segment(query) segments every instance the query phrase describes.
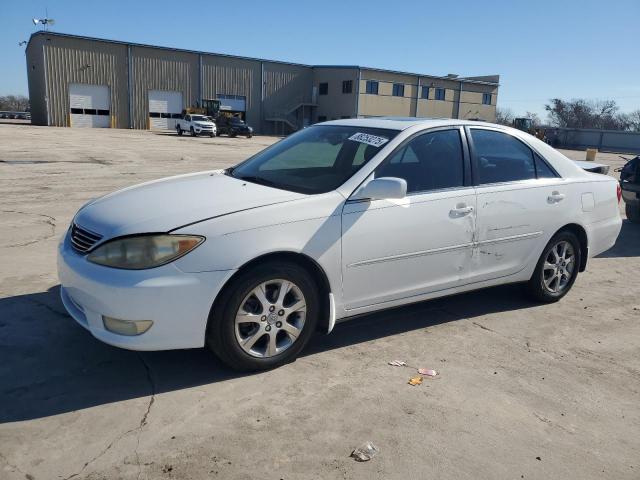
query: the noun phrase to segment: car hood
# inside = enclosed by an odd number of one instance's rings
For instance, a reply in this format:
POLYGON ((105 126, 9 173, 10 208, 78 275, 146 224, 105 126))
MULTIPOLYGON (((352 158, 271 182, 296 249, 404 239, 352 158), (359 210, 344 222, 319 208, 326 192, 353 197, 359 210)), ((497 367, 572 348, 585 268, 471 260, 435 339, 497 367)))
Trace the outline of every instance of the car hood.
POLYGON ((144 233, 167 232, 189 224, 236 212, 303 198, 307 195, 273 188, 243 181, 224 174, 220 171, 212 171, 178 176, 150 182, 134 186, 112 193, 90 202, 80 209, 73 221, 78 225, 101 235, 106 239, 126 235, 144 233))
POLYGON ((206 127, 209 126, 214 126, 214 123, 210 122, 207 122, 202 121, 198 122, 195 122, 195 125, 203 127, 202 126, 206 127))

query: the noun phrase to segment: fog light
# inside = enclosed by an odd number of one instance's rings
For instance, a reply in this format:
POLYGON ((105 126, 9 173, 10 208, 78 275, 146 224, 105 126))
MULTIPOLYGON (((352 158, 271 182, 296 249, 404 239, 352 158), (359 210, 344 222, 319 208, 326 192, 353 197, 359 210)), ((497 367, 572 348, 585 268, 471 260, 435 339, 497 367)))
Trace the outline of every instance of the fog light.
POLYGON ((153 321, 149 320, 133 321, 122 320, 114 318, 103 316, 103 323, 106 329, 111 332, 122 335, 133 336, 139 335, 145 333, 153 325, 153 321))

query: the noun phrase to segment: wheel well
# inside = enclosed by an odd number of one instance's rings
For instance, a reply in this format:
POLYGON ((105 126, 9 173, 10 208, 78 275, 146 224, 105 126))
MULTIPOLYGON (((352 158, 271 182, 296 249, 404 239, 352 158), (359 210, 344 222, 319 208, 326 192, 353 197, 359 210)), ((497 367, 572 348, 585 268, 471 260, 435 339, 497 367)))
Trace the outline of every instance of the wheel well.
POLYGON ((329 294, 331 290, 327 276, 321 266, 314 260, 310 257, 304 254, 292 252, 274 252, 257 257, 246 263, 235 272, 227 281, 218 294, 214 303, 214 307, 224 290, 237 276, 259 264, 263 264, 267 262, 285 262, 294 263, 302 267, 310 273, 314 279, 320 290, 321 306, 320 316, 317 327, 319 331, 327 332, 329 325, 329 294))
POLYGON ((568 224, 558 230, 561 231, 565 230, 574 233, 577 237, 580 243, 581 255, 581 261, 579 269, 579 272, 583 272, 586 268, 588 256, 588 238, 586 232, 583 227, 577 224, 568 224))

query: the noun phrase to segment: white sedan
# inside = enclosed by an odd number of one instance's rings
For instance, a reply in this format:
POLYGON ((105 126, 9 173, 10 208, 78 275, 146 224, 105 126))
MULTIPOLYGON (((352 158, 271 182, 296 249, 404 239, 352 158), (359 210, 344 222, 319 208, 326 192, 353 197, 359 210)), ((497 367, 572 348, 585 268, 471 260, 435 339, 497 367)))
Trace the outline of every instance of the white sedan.
POLYGON ((556 302, 570 290, 579 272, 587 267, 587 259, 612 247, 621 229, 619 185, 613 177, 586 172, 554 149, 526 133, 506 127, 472 121, 392 118, 343 120, 321 123, 293 134, 231 169, 172 177, 131 187, 89 202, 79 210, 59 246, 59 274, 62 300, 70 315, 97 338, 112 345, 135 350, 175 349, 208 346, 229 366, 243 370, 269 369, 295 359, 316 330, 330 332, 336 323, 364 313, 500 284, 521 282, 532 297, 542 302, 556 302))

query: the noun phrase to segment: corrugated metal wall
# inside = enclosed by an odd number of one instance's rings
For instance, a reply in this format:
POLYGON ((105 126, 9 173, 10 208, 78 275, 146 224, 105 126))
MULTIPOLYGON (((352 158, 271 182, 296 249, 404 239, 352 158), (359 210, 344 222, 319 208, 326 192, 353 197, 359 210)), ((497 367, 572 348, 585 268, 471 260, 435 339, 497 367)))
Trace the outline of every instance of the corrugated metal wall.
POLYGON ((134 46, 131 48, 132 62, 132 77, 131 82, 132 96, 133 128, 140 129, 148 129, 148 90, 161 90, 180 91, 183 96, 183 108, 195 106, 198 100, 198 55, 193 53, 181 52, 134 46))
POLYGON ((48 125, 47 116, 45 82, 44 80, 43 37, 36 37, 28 45, 26 51, 26 57, 28 76, 28 87, 29 93, 32 124, 39 125, 48 125))
POLYGON ((128 112, 127 85, 127 63, 126 46, 122 45, 96 42, 79 39, 54 37, 44 37, 44 50, 47 86, 49 96, 48 103, 50 124, 54 126, 69 126, 69 83, 82 83, 109 86, 111 97, 111 115, 116 128, 125 128, 129 127, 128 112))
POLYGON ((236 59, 224 56, 208 55, 202 55, 202 96, 206 99, 215 99, 218 94, 246 96, 246 121, 260 133, 261 129, 261 120, 262 116, 260 111, 261 99, 261 91, 260 82, 261 70, 260 61, 254 60, 236 59))

